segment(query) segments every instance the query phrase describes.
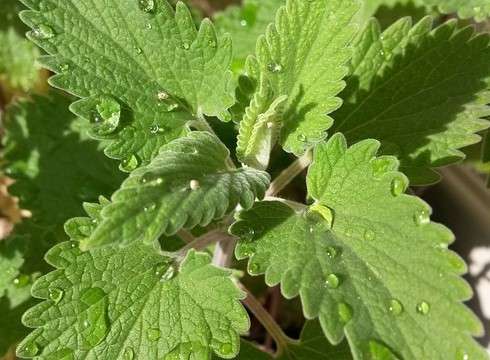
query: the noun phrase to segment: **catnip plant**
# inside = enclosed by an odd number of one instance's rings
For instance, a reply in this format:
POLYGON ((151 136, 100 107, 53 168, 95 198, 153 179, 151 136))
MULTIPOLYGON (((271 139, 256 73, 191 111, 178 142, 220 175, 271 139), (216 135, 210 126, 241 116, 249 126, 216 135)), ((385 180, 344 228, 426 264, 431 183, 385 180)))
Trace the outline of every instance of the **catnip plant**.
POLYGON ((460 277, 467 271, 464 261, 448 247, 455 238, 448 228, 431 220, 431 207, 414 194, 416 186, 428 186, 440 180, 437 168, 463 160, 463 148, 481 141, 481 133, 490 126, 490 55, 489 36, 471 26, 490 17, 490 0, 247 0, 207 18, 193 5, 163 0, 24 0, 20 18, 30 29, 21 47, 10 45, 15 58, 28 52, 48 72, 51 90, 18 98, 5 108, 4 172, 17 181, 11 189, 33 216, 20 222, 8 238, 0 241, 1 353, 14 346, 19 359, 242 359, 373 359, 460 360, 488 359, 488 352, 474 340, 483 333, 481 321, 462 303, 472 297, 471 287, 460 277), (271 314, 259 298, 269 287, 289 308, 303 329, 295 335, 280 327, 282 314, 271 314), (393 7, 401 12, 384 25, 373 16, 380 7, 393 7), (417 8, 413 18, 399 10, 417 8))

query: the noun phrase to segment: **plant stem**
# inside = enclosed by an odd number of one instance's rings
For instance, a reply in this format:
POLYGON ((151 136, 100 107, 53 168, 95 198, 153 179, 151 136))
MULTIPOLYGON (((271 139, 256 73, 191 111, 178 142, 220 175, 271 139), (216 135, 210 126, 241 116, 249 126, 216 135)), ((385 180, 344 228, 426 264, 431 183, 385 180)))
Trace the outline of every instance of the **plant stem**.
POLYGON ((297 176, 312 163, 312 155, 311 151, 307 151, 306 153, 295 161, 278 176, 271 184, 269 188, 266 193, 266 196, 275 196, 283 189, 297 176))
POLYGON ((295 201, 282 198, 275 197, 269 196, 267 196, 263 199, 266 201, 276 201, 281 202, 287 205, 295 210, 299 212, 305 210, 306 207, 307 209, 307 205, 295 201))
POLYGON ((291 340, 283 331, 274 319, 266 310, 254 295, 247 289, 241 284, 241 289, 247 293, 247 297, 242 301, 246 307, 250 310, 257 319, 264 327, 274 340, 277 346, 277 351, 276 356, 280 356, 290 343, 294 343, 294 340, 291 340))
POLYGON ((222 239, 217 243, 213 257, 213 261, 212 261, 215 266, 222 267, 226 267, 226 268, 230 267, 236 243, 236 239, 227 233, 227 237, 222 239))
POLYGON ((202 250, 214 243, 224 240, 230 236, 222 230, 213 230, 197 238, 190 242, 179 250, 180 254, 184 255, 191 249, 202 250))
POLYGON ((182 240, 188 244, 191 243, 196 240, 194 236, 188 231, 184 229, 182 229, 178 231, 177 234, 182 240))

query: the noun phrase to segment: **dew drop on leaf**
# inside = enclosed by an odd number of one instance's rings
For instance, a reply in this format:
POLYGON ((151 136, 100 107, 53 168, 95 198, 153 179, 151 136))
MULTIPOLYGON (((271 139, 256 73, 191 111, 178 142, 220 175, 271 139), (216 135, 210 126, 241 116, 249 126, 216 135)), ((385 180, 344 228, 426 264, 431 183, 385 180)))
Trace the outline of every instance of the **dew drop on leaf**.
POLYGON ((140 47, 136 47, 134 48, 137 54, 140 55, 144 52, 143 51, 140 47))
POLYGON ((13 285, 14 283, 15 287, 20 288, 26 287, 30 282, 30 278, 29 276, 25 274, 21 274, 13 280, 13 285))
POLYGON ((375 232, 370 229, 366 229, 364 233, 364 238, 365 240, 370 241, 374 240, 376 236, 375 232))
POLYGON ((121 107, 119 103, 113 98, 109 96, 101 96, 96 107, 96 112, 94 112, 92 118, 93 128, 93 132, 98 135, 107 135, 114 132, 117 128, 119 124, 121 113, 121 107))
POLYGON ((167 92, 163 91, 159 91, 157 94, 157 95, 158 100, 162 101, 165 100, 169 98, 169 94, 167 92))
POLYGON ((161 335, 161 331, 157 328, 151 328, 147 330, 147 338, 151 341, 155 341, 159 340, 161 335))
POLYGON ((23 357, 29 357, 29 358, 33 357, 37 355, 39 351, 39 349, 38 345, 34 342, 30 342, 28 343, 27 343, 23 346, 22 347, 19 352, 19 355, 23 357))
POLYGON ((310 212, 314 212, 320 215, 321 215, 322 219, 325 220, 325 221, 329 228, 332 228, 333 223, 334 219, 334 215, 333 211, 329 208, 325 206, 318 204, 314 204, 309 208, 310 212))
POLYGON ((232 345, 228 343, 225 343, 221 345, 219 351, 220 349, 220 354, 225 356, 229 355, 233 353, 233 347, 232 345))
POLYGON ((191 190, 198 190, 200 188, 200 184, 198 180, 192 179, 194 180, 191 180, 189 185, 191 190))
POLYGON ((278 64, 279 63, 272 62, 267 65, 267 69, 272 73, 278 73, 282 71, 283 69, 282 65, 278 64))
POLYGON ((338 276, 336 274, 330 273, 332 274, 327 275, 325 283, 329 288, 334 289, 338 288, 340 284, 340 280, 338 276))
POLYGON ((121 163, 119 167, 121 171, 128 173, 132 172, 134 170, 138 167, 139 163, 138 159, 135 155, 131 155, 121 161, 121 163))
POLYGON ((78 330, 80 337, 80 348, 83 350, 89 350, 101 343, 105 338, 109 331, 109 327, 107 311, 107 295, 101 288, 95 287, 84 291, 81 296, 81 301, 85 308, 82 312, 78 322, 78 330))
POLYGON ((34 29, 31 33, 35 38, 42 39, 49 39, 54 37, 55 33, 53 29, 49 26, 47 25, 41 24, 34 28, 34 29))
POLYGON ((297 140, 301 142, 306 142, 307 140, 306 136, 304 134, 300 134, 297 136, 297 140))
POLYGON ((327 252, 327 256, 332 259, 336 257, 338 254, 337 248, 329 246, 331 247, 327 247, 326 252, 327 252))
POLYGON ((388 347, 378 341, 372 340, 370 341, 369 342, 369 354, 367 354, 366 358, 369 359, 380 359, 393 360, 398 359, 388 347))
POLYGON ((252 275, 258 275, 260 272, 260 267, 257 263, 253 263, 249 265, 249 273, 252 275))
POLYGON ((160 126, 156 124, 152 125, 151 125, 149 129, 151 134, 158 134, 160 131, 160 126))
POLYGON ((55 287, 48 289, 49 298, 56 304, 58 304, 62 299, 64 295, 64 291, 62 289, 55 287))
POLYGON ((153 12, 155 9, 155 0, 138 0, 139 2, 139 8, 143 11, 149 13, 153 12))
POLYGON ((417 225, 422 225, 430 223, 430 215, 428 211, 426 210, 418 210, 414 215, 414 220, 417 225))
POLYGON ((465 350, 459 349, 456 353, 456 360, 468 360, 470 359, 468 354, 465 350))
POLYGON ((405 183, 402 178, 397 177, 393 179, 391 185, 391 191, 393 195, 394 196, 398 196, 402 194, 405 190, 405 183))
POLYGON ((123 355, 124 360, 133 360, 134 356, 134 351, 131 347, 127 347, 124 352, 124 357, 123 355))
POLYGON ((402 303, 399 300, 395 299, 391 299, 389 303, 388 309, 391 314, 395 315, 399 315, 404 311, 402 303))
POLYGON ((161 281, 169 281, 173 279, 176 276, 177 272, 177 271, 174 265, 170 265, 162 275, 161 277, 161 281))
POLYGON ((345 323, 346 323, 352 319, 353 315, 352 308, 346 303, 343 302, 339 303, 337 308, 340 319, 345 323))
POLYGON ((430 311, 430 304, 425 301, 423 301, 419 303, 416 308, 417 312, 423 315, 427 315, 430 311))
POLYGON ((66 63, 61 65, 60 66, 60 71, 64 73, 67 72, 68 72, 69 68, 70 70, 70 65, 66 63))
POLYGON ((183 47, 185 50, 189 50, 190 48, 190 44, 189 43, 185 43, 184 42, 183 47))

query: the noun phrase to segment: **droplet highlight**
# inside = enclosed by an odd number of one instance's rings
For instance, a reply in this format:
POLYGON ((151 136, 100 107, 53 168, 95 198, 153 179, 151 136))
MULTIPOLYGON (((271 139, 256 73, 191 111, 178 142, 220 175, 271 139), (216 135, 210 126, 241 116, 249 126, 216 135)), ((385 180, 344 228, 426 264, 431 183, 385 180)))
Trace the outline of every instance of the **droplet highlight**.
POLYGON ((15 287, 20 288, 26 287, 30 282, 30 278, 29 276, 25 274, 21 274, 13 280, 13 283, 15 287))
POLYGON ((394 197, 401 195, 405 190, 405 183, 403 180, 403 179, 397 177, 392 180, 391 187, 391 191, 394 197))
POLYGON ((138 167, 139 163, 138 159, 135 155, 131 155, 121 161, 120 167, 119 167, 121 171, 128 173, 132 172, 134 170, 138 167))
POLYGON ((274 62, 267 64, 267 69, 272 73, 280 73, 283 69, 282 65, 274 62))
POLYGON ((34 29, 31 33, 34 37, 40 39, 45 39, 43 40, 54 38, 55 34, 54 30, 49 26, 47 25, 41 24, 34 28, 34 29))
POLYGON ((423 301, 418 304, 417 305, 416 309, 419 314, 426 315, 430 312, 430 305, 428 302, 424 301, 423 301))
POLYGON ((399 300, 395 299, 391 299, 389 303, 388 309, 391 314, 396 315, 400 315, 403 311, 404 309, 402 304, 399 300))
POLYGON ((33 357, 37 355, 39 351, 39 349, 38 345, 34 342, 29 342, 22 346, 18 354, 24 357, 29 357, 29 358, 33 357))
POLYGON ((49 288, 48 290, 49 298, 56 304, 58 304, 62 299, 64 295, 64 291, 62 289, 55 287, 53 288, 49 288))
POLYGON ((157 341, 160 339, 161 335, 161 331, 157 328, 151 328, 147 330, 147 336, 148 340, 153 341, 157 341))
POLYGON ((325 283, 329 288, 334 289, 338 288, 340 284, 340 280, 338 276, 336 274, 330 273, 332 274, 327 275, 325 283))
POLYGON ((155 0, 138 0, 139 8, 143 11, 147 13, 150 13, 154 11, 155 9, 155 0))
POLYGON ((346 323, 351 320, 353 316, 353 312, 351 306, 343 302, 342 302, 338 304, 338 313, 341 320, 345 323, 346 323))
POLYGON ((422 225, 429 224, 430 222, 430 215, 428 211, 426 210, 418 210, 414 215, 414 220, 416 224, 416 225, 420 226, 422 225))
POLYGON ((201 186, 199 181, 194 179, 192 180, 191 180, 189 185, 191 190, 198 190, 200 187, 201 186))
POLYGON ((125 349, 124 354, 124 360, 133 360, 134 358, 134 350, 130 347, 129 347, 125 349))
POLYGON ((364 239, 367 241, 371 241, 375 239, 376 235, 374 231, 370 229, 366 229, 364 233, 364 239))

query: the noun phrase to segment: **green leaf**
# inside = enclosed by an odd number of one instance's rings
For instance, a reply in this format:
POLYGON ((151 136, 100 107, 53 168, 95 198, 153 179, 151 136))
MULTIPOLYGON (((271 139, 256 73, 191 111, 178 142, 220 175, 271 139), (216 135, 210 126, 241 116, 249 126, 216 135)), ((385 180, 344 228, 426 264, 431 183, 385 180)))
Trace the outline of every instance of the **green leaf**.
POLYGON ((261 202, 250 210, 241 213, 230 232, 242 238, 236 252, 238 259, 249 257, 248 271, 253 275, 265 274, 266 283, 270 286, 280 283, 282 292, 287 299, 300 295, 306 319, 319 318, 326 337, 335 345, 346 335, 356 359, 441 359, 456 358, 487 359, 486 353, 470 336, 483 333, 479 320, 460 302, 471 297, 471 289, 458 275, 467 271, 464 262, 446 247, 454 239, 450 231, 441 225, 430 222, 430 208, 418 198, 404 194, 408 183, 407 178, 397 171, 398 161, 390 156, 374 157, 380 144, 374 140, 366 140, 347 148, 345 137, 337 133, 326 143, 317 146, 307 179, 308 193, 315 201, 314 205, 302 212, 296 212, 287 205, 277 202, 261 202))
POLYGON ((432 21, 427 17, 412 28, 410 19, 399 20, 382 34, 377 23, 374 19, 356 41, 356 50, 352 63, 352 72, 342 96, 345 102, 342 108, 333 115, 336 120, 333 129, 346 135, 350 143, 373 137, 382 143, 382 153, 400 157, 402 169, 409 177, 412 184, 419 185, 435 182, 440 177, 432 168, 451 164, 465 157, 459 149, 481 140, 475 133, 489 127, 489 122, 481 118, 490 115, 489 103, 490 71, 488 35, 475 35, 472 28, 457 29, 456 22, 451 21, 431 31, 432 21))
POLYGON ((228 6, 225 10, 214 15, 214 22, 219 35, 230 34, 233 40, 233 70, 236 72, 241 72, 245 64, 246 58, 254 52, 257 38, 265 32, 267 26, 274 21, 275 15, 280 6, 285 4, 287 0, 244 0, 242 6, 228 6))
POLYGON ((490 2, 487 0, 408 0, 365 0, 365 12, 366 17, 374 14, 378 8, 384 5, 389 6, 396 6, 397 4, 412 3, 417 6, 436 7, 441 13, 446 14, 457 13, 459 17, 464 19, 473 18, 477 21, 483 21, 490 17, 490 2))
POLYGON ((314 0, 308 1, 288 0, 287 5, 278 11, 275 24, 267 28, 266 35, 259 38, 256 50, 256 57, 249 58, 247 66, 249 75, 258 79, 263 75, 271 82, 275 97, 284 95, 288 96, 282 120, 283 124, 280 141, 286 151, 301 154, 310 146, 324 137, 325 131, 332 125, 333 121, 329 114, 340 107, 342 101, 337 95, 343 89, 345 84, 342 80, 347 74, 346 64, 351 58, 350 44, 356 29, 351 20, 359 8, 357 0, 314 0))
POLYGON ((239 335, 248 330, 250 320, 239 301, 244 296, 231 279, 231 272, 211 265, 209 255, 190 251, 180 264, 174 263, 173 259, 159 255, 149 246, 138 244, 122 249, 111 247, 106 247, 89 252, 80 252, 76 242, 67 242, 55 246, 45 257, 57 270, 39 279, 33 287, 32 292, 35 297, 47 300, 32 308, 24 314, 23 320, 26 325, 35 329, 18 347, 18 356, 25 358, 41 357, 45 359, 74 358, 137 359, 207 359, 213 352, 224 358, 231 358, 239 352, 239 335))
POLYGON ((268 80, 261 80, 260 89, 255 94, 250 105, 246 110, 243 120, 240 122, 240 126, 236 151, 239 160, 243 163, 255 168, 263 170, 267 169, 269 162, 271 152, 279 137, 282 125, 281 120, 283 103, 287 100, 287 96, 280 96, 274 99, 272 89, 268 80))
POLYGON ((188 136, 174 141, 162 147, 157 157, 148 165, 135 170, 112 197, 112 204, 106 207, 102 213, 102 220, 92 236, 82 241, 82 246, 86 248, 113 243, 125 245, 138 240, 148 243, 155 241, 161 234, 172 235, 182 228, 191 228, 197 225, 204 226, 233 210, 239 204, 244 208, 251 208, 256 197, 262 198, 269 183, 269 177, 267 173, 249 168, 228 168, 229 151, 215 136, 205 132, 192 132, 188 136))
POLYGON ((50 79, 50 84, 83 98, 71 106, 72 111, 94 123, 92 133, 95 137, 110 140, 105 152, 110 157, 123 160, 123 166, 129 171, 139 164, 146 164, 156 155, 160 146, 187 133, 186 122, 198 115, 218 116, 227 121, 230 115, 227 110, 234 102, 234 89, 231 73, 228 69, 232 57, 230 37, 222 37, 218 42, 214 28, 209 20, 204 20, 197 31, 188 8, 182 3, 178 3, 175 11, 166 0, 153 1, 120 1, 114 0, 89 2, 52 0, 41 5, 32 0, 22 0, 33 10, 20 13, 23 21, 34 29, 27 36, 51 55, 39 59, 42 64, 58 74, 50 79))

